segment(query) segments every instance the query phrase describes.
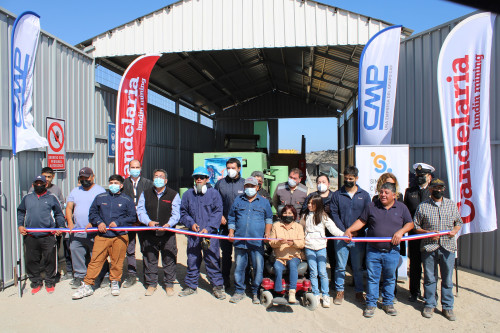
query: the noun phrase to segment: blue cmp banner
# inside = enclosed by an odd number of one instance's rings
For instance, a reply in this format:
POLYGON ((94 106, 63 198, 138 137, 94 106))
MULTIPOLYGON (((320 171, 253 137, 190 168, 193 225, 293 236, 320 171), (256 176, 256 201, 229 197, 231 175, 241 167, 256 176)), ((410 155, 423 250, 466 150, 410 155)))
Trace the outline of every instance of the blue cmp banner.
POLYGON ((15 156, 17 152, 34 148, 44 147, 48 145, 47 139, 40 136, 33 126, 33 117, 31 112, 33 108, 33 79, 35 60, 38 44, 40 32, 40 22, 39 17, 36 13, 30 12, 25 12, 16 19, 13 27, 12 36, 11 64, 12 86, 12 137, 13 153, 15 156))
POLYGON ((358 116, 358 144, 363 145, 383 145, 391 143, 393 120, 396 92, 399 58, 401 26, 392 26, 380 31, 369 40, 364 49, 360 59, 359 75, 358 116))

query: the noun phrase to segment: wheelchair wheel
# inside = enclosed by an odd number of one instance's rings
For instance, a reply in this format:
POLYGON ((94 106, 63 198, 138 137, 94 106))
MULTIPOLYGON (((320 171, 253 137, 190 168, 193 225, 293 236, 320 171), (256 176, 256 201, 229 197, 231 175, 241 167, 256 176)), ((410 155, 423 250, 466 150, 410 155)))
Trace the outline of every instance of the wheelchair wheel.
POLYGON ((273 297, 272 293, 269 291, 266 290, 261 292, 260 300, 262 305, 267 309, 268 308, 272 305, 273 297))
POLYGON ((303 299, 303 304, 308 310, 313 311, 318 307, 318 305, 317 298, 311 293, 305 293, 305 294, 302 299, 303 299))

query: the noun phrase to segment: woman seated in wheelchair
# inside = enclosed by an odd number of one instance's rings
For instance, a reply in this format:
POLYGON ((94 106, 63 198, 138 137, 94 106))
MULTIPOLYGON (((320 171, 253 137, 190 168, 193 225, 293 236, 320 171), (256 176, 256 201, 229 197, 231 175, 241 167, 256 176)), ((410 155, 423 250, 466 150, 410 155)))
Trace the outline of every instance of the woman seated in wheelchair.
POLYGON ((298 267, 303 257, 303 249, 305 245, 305 237, 304 230, 301 224, 295 222, 297 219, 297 213, 295 208, 291 205, 285 205, 281 212, 279 221, 273 224, 270 237, 272 239, 278 239, 269 241, 270 246, 274 249, 274 253, 276 260, 273 266, 275 274, 275 291, 279 293, 283 291, 283 286, 282 277, 286 266, 289 272, 289 292, 288 303, 296 303, 296 289, 298 277, 298 267))

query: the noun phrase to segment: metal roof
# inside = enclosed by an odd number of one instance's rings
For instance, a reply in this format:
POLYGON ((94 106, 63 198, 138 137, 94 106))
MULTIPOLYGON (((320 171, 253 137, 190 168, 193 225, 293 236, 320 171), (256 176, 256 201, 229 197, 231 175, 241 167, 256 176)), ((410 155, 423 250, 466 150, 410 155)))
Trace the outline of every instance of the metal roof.
MULTIPOLYGON (((153 88, 173 99, 180 99, 195 109, 213 117, 232 107, 239 105, 271 91, 279 91, 299 98, 303 103, 334 111, 344 109, 356 93, 357 85, 359 60, 363 46, 375 33, 392 24, 314 1, 294 0, 182 0, 106 32, 77 45, 91 55, 97 58, 97 62, 120 73, 141 53, 163 53, 153 70, 150 81, 153 88)), ((410 34, 411 30, 403 29, 403 37, 410 34)))

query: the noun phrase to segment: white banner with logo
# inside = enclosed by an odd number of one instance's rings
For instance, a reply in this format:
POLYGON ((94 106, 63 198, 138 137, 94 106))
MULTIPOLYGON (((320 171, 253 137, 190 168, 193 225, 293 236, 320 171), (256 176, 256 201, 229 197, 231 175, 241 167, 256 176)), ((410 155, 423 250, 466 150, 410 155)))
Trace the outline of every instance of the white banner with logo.
POLYGON ((356 166, 359 171, 359 179, 357 183, 361 188, 366 190, 372 198, 376 194, 376 188, 377 182, 380 176, 387 172, 393 173, 397 178, 399 185, 399 191, 404 195, 405 190, 408 186, 409 178, 409 145, 392 145, 366 146, 356 145, 356 166))
POLYGON ((358 106, 359 111, 358 130, 359 135, 358 140, 358 144, 363 145, 375 145, 390 144, 391 140, 395 102, 399 60, 400 41, 401 33, 401 26, 391 26, 379 32, 370 39, 363 50, 360 60, 359 75, 359 93, 358 97, 359 101, 358 106))
POLYGON ((12 35, 11 63, 12 87, 12 134, 13 154, 25 150, 42 147, 46 147, 48 143, 47 139, 40 136, 33 126, 33 117, 31 112, 33 107, 32 94, 33 96, 33 76, 37 49, 40 32, 40 22, 39 17, 36 13, 30 12, 25 12, 18 17, 14 23, 12 35))
POLYGON ((464 224, 460 233, 483 232, 497 229, 495 200, 491 161, 489 116, 490 112, 490 71, 492 38, 495 15, 490 13, 481 13, 469 17, 460 23, 450 32, 442 46, 438 61, 438 71, 437 75, 442 127, 445 149, 450 198, 458 204, 464 224))

